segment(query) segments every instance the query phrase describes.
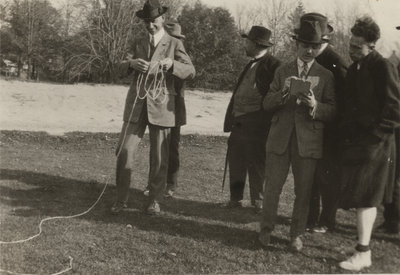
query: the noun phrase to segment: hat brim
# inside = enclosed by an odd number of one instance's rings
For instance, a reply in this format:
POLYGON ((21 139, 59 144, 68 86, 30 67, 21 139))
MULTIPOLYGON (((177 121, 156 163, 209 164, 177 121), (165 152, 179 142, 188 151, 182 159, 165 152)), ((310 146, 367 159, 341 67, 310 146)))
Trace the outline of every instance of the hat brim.
POLYGON ((168 7, 163 6, 162 9, 161 13, 160 13, 157 15, 149 17, 145 15, 145 11, 144 10, 140 10, 136 12, 136 16, 141 19, 145 20, 148 19, 146 20, 151 20, 159 17, 166 13, 168 11, 168 7))
POLYGON ((301 42, 309 44, 319 44, 328 43, 331 41, 328 39, 321 38, 321 41, 309 41, 302 39, 300 39, 295 35, 290 36, 295 40, 301 42))
MULTIPOLYGON (((325 35, 329 35, 333 34, 334 30, 332 26, 329 24, 327 24, 328 32, 328 33, 323 34, 325 35)), ((296 34, 298 34, 299 30, 299 28, 295 28, 293 32, 296 34)))
POLYGON ((241 34, 241 35, 242 38, 246 38, 252 41, 257 44, 258 44, 262 46, 269 47, 274 45, 274 44, 268 41, 264 41, 258 40, 250 39, 247 34, 241 34))
POLYGON ((185 35, 179 34, 169 34, 172 36, 179 39, 185 39, 186 38, 185 35))

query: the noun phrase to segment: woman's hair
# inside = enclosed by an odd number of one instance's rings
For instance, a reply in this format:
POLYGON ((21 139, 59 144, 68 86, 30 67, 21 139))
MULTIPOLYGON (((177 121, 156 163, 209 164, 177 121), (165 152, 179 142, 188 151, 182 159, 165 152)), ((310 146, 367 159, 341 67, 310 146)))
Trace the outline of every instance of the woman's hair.
POLYGON ((362 37, 364 38, 366 42, 371 43, 376 42, 380 37, 380 29, 379 27, 371 17, 365 16, 366 17, 358 18, 356 21, 354 25, 351 29, 351 33, 355 36, 362 37))

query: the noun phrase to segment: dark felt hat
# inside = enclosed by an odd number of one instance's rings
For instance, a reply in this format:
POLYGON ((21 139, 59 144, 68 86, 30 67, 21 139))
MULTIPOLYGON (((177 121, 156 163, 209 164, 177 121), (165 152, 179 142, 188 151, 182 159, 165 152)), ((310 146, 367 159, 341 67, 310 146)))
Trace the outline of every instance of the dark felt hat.
POLYGON ((164 25, 166 26, 164 26, 168 33, 172 36, 179 39, 184 39, 185 37, 186 36, 181 33, 181 27, 179 23, 173 22, 169 22, 164 25))
POLYGON ((140 10, 136 12, 136 16, 142 19, 147 20, 151 20, 156 18, 162 15, 167 12, 168 8, 164 6, 161 6, 160 2, 157 0, 147 0, 144 5, 142 10, 140 10))
POLYGON ((397 26, 396 29, 399 30, 400 30, 400 26, 397 26))
MULTIPOLYGON (((329 24, 328 23, 327 17, 321 14, 317 13, 305 13, 300 19, 300 24, 304 21, 315 21, 319 22, 321 28, 322 34, 323 35, 327 35, 332 34, 334 30, 332 26, 329 24)), ((297 34, 299 29, 296 29, 293 31, 297 34)))
POLYGON ((253 26, 249 32, 248 34, 242 34, 242 37, 246 38, 262 46, 268 47, 273 45, 274 44, 270 42, 271 32, 270 30, 264 27, 260 26, 253 26))
POLYGON ((321 27, 318 21, 302 21, 296 35, 292 37, 294 39, 301 42, 312 44, 321 44, 329 41, 328 39, 324 39, 323 36, 324 35, 322 31, 321 27))

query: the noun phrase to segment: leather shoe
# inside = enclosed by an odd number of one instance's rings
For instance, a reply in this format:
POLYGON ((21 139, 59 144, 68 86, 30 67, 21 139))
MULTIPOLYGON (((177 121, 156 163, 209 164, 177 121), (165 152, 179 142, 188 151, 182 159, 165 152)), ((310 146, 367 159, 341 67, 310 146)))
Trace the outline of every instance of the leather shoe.
POLYGON ((312 230, 312 232, 316 233, 320 233, 324 234, 325 233, 328 231, 328 227, 324 226, 316 226, 318 227, 314 227, 312 230))
POLYGON ((113 206, 112 206, 110 210, 112 214, 117 214, 121 212, 122 211, 127 208, 127 204, 126 203, 116 202, 115 202, 113 206))
POLYGON ((270 243, 271 234, 270 233, 265 231, 261 231, 259 235, 258 239, 260 243, 263 247, 268 247, 270 243))
POLYGON ((263 206, 263 201, 261 200, 255 200, 253 204, 255 213, 258 214, 262 212, 263 206))
POLYGON ((303 246, 303 244, 300 238, 301 237, 294 237, 296 238, 291 238, 290 244, 289 245, 289 249, 294 252, 298 252, 302 250, 303 246))
POLYGON ((166 190, 165 195, 164 193, 164 198, 172 198, 174 194, 174 191, 172 190, 166 190))
POLYGON ((372 263, 371 260, 371 252, 370 250, 365 252, 360 252, 356 251, 351 257, 346 260, 339 263, 339 265, 342 269, 354 271, 359 271, 364 268, 369 267, 370 267, 372 263))
POLYGON ((152 201, 146 209, 146 211, 145 209, 146 214, 152 215, 156 215, 160 214, 160 207, 157 201, 152 201))

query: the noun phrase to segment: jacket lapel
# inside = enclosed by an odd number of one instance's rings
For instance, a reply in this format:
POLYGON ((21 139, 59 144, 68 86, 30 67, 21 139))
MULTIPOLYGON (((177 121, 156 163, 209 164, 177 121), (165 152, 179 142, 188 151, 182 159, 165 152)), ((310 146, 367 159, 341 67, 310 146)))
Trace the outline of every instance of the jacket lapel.
POLYGON ((139 39, 138 48, 138 54, 137 52, 138 57, 145 59, 150 60, 149 55, 149 41, 148 36, 144 36, 139 39))
POLYGON ((287 74, 286 74, 288 77, 293 76, 299 77, 297 76, 299 75, 297 63, 297 59, 296 59, 290 64, 292 65, 288 66, 287 70, 287 74))

